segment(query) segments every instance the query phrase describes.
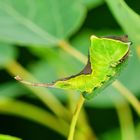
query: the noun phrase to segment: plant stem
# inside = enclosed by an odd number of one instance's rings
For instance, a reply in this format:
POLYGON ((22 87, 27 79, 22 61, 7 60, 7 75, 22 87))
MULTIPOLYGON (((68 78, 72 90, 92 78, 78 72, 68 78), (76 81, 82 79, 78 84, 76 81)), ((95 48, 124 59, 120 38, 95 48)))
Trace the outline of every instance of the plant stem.
MULTIPOLYGON (((36 88, 31 86, 25 85, 23 86, 25 86, 33 92, 43 103, 47 106, 58 116, 66 119, 69 118, 69 113, 68 111, 55 96, 51 93, 45 88, 36 87, 36 88)), ((25 78, 33 80, 34 82, 38 82, 28 71, 17 62, 14 60, 6 66, 5 67, 8 72, 15 77, 17 75, 19 75, 25 78)))
POLYGON ((5 98, 1 98, 0 101, 0 114, 7 114, 19 116, 38 123, 48 127, 54 130, 62 135, 66 137, 68 129, 68 123, 67 123, 63 121, 57 117, 56 117, 52 114, 41 108, 31 104, 25 102, 9 99, 5 98), (61 128, 60 130, 60 126, 61 124, 61 128))
POLYGON ((80 114, 80 111, 83 105, 85 100, 81 94, 80 97, 80 98, 78 102, 75 110, 73 115, 70 127, 68 138, 67 140, 73 140, 74 139, 74 135, 75 129, 79 114, 80 114))
POLYGON ((125 101, 123 97, 122 98, 123 103, 119 104, 117 99, 113 96, 111 96, 111 98, 116 108, 116 109, 118 116, 119 121, 121 129, 122 140, 135 140, 135 130, 133 120, 131 109, 129 106, 129 104, 125 101))
POLYGON ((58 46, 69 54, 73 56, 78 60, 85 64, 86 64, 87 60, 87 57, 83 54, 70 45, 68 42, 64 41, 60 41, 58 45, 60 45, 58 46))
MULTIPOLYGON (((95 135, 94 131, 90 126, 89 122, 88 121, 87 115, 84 109, 81 110, 81 111, 79 120, 77 126, 78 130, 81 132, 81 136, 86 138, 84 139, 86 140, 97 140, 97 136, 95 135)), ((76 139, 80 140, 82 139, 78 138, 76 139)))
POLYGON ((124 96, 131 104, 135 110, 138 114, 140 117, 140 103, 138 99, 125 87, 117 80, 113 83, 113 86, 118 90, 120 94, 124 96))
POLYGON ((140 59, 140 48, 139 44, 136 48, 136 52, 139 59, 140 59))
MULTIPOLYGON (((80 116, 77 123, 77 129, 78 131, 76 132, 75 139, 80 140, 86 140, 88 139, 93 140, 97 140, 97 138, 95 134, 91 128, 88 121, 87 115, 84 109, 85 108, 81 109, 80 114, 80 116)), ((72 113, 73 111, 74 106, 75 108, 77 101, 76 103, 76 99, 75 101, 77 93, 75 92, 73 92, 69 91, 68 98, 68 107, 72 113)))

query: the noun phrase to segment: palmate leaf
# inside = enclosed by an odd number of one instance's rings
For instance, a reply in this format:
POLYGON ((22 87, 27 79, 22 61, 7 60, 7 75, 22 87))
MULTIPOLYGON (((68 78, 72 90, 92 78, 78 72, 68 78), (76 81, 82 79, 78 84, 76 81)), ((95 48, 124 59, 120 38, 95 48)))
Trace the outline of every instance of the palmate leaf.
POLYGON ((85 16, 85 8, 80 4, 82 3, 78 0, 25 0, 21 1, 17 0, 0 0, 0 40, 9 42, 14 43, 28 45, 56 45, 60 39, 65 39, 67 38, 79 28, 83 21, 85 16))
POLYGON ((91 46, 89 49, 89 55, 87 64, 83 70, 78 74, 68 77, 58 80, 55 82, 51 84, 34 84, 27 81, 22 80, 19 76, 15 77, 15 78, 23 83, 28 84, 34 86, 42 86, 58 88, 67 89, 77 90, 83 93, 84 97, 87 98, 91 98, 98 93, 101 89, 113 81, 111 80, 115 78, 119 73, 126 61, 128 57, 129 51, 129 47, 131 43, 127 41, 127 36, 119 37, 104 37, 100 38, 95 36, 91 36, 91 46))

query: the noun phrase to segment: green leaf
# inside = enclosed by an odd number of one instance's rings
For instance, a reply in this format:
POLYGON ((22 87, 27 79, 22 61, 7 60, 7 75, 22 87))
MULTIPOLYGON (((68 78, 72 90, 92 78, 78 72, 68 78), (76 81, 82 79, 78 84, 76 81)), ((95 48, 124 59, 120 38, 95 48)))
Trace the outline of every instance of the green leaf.
POLYGON ((17 51, 15 47, 11 45, 4 43, 0 43, 0 67, 3 67, 9 63, 14 59, 15 59, 17 55, 17 51))
POLYGON ((0 140, 22 140, 19 138, 7 135, 0 134, 0 140))
POLYGON ((83 4, 86 4, 84 5, 88 7, 86 8, 92 9, 90 8, 95 8, 100 5, 103 4, 104 0, 82 0, 83 4))
POLYGON ((28 92, 24 86, 17 84, 19 83, 11 82, 7 82, 5 83, 0 85, 0 98, 3 97, 8 97, 15 98, 23 95, 28 93, 28 92))
POLYGON ((102 140, 113 140, 111 139, 116 140, 121 140, 121 133, 119 129, 120 128, 115 128, 117 129, 113 129, 106 132, 100 135, 102 136, 99 136, 99 139, 102 140))
POLYGON ((140 16, 129 7, 124 1, 125 0, 114 0, 116 1, 110 0, 106 0, 107 3, 112 13, 115 17, 118 22, 124 30, 135 43, 140 44, 140 33, 139 35, 140 31, 140 16))
POLYGON ((79 28, 83 21, 85 16, 85 10, 82 6, 79 0, 44 0, 40 1, 36 0, 29 0, 31 1, 26 0, 22 1, 16 0, 0 0, 0 40, 6 41, 14 43, 29 45, 30 44, 35 45, 39 44, 43 45, 52 44, 50 45, 55 44, 60 40, 58 39, 63 39, 68 37, 72 34, 79 28))

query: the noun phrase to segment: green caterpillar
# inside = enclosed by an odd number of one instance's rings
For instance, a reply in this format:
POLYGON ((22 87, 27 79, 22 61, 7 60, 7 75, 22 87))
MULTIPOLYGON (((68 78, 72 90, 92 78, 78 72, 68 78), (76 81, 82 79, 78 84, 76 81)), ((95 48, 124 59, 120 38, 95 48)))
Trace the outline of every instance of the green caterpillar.
POLYGON ((78 74, 65 78, 58 80, 51 84, 35 84, 24 81, 19 77, 16 77, 16 79, 21 81, 21 82, 35 86, 43 86, 59 88, 64 89, 68 89, 77 90, 83 93, 84 97, 88 99, 92 98, 92 96, 96 95, 99 91, 113 81, 115 78, 119 73, 126 61, 129 55, 130 46, 131 42, 128 41, 128 37, 126 36, 117 37, 113 36, 107 37, 97 37, 93 35, 92 37, 91 35, 91 45, 89 49, 88 61, 87 64, 83 70, 78 74))

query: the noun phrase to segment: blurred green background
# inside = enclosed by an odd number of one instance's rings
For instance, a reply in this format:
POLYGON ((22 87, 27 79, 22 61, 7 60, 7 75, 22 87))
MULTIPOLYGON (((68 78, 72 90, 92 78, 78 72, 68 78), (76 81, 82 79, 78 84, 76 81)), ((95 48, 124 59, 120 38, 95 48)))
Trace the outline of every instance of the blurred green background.
MULTIPOLYGON (((37 80, 45 83, 49 83, 57 79, 78 73, 85 65, 82 60, 87 56, 90 43, 90 36, 93 34, 98 36, 113 35, 119 35, 128 34, 129 39, 132 43, 129 63, 119 77, 119 81, 136 97, 137 103, 140 96, 140 16, 140 4, 139 0, 115 0, 117 1, 109 0, 27 0, 23 1, 15 0, 0 0, 0 133, 16 136, 25 140, 45 140, 49 139, 54 140, 62 140, 66 138, 69 121, 68 113, 72 113, 76 101, 80 93, 73 91, 66 91, 58 89, 50 89, 24 86, 16 81, 13 77, 19 75, 28 80, 33 81, 37 80), (76 53, 76 57, 72 48, 76 49, 80 54, 76 53), (85 56, 81 55, 82 52, 85 56)), ((88 130, 80 130, 83 123, 79 124, 80 132, 75 139, 80 140, 134 140, 140 140, 140 104, 135 108, 129 97, 129 99, 121 94, 117 89, 112 86, 110 86, 95 98, 86 102, 84 115, 86 115, 88 127, 93 131, 95 136, 87 137, 86 134, 88 130), (81 131, 84 135, 81 139, 81 131)))

